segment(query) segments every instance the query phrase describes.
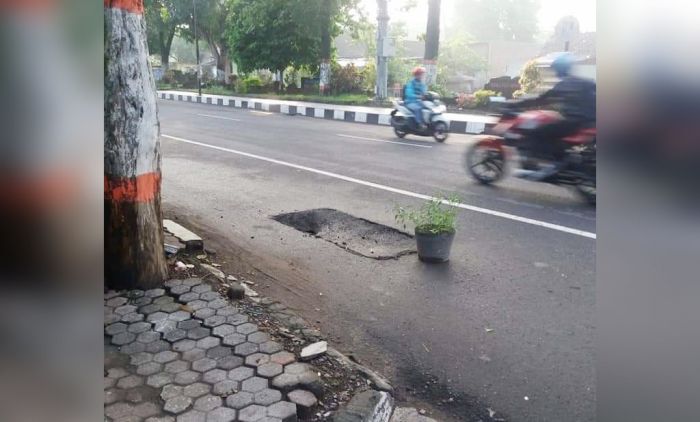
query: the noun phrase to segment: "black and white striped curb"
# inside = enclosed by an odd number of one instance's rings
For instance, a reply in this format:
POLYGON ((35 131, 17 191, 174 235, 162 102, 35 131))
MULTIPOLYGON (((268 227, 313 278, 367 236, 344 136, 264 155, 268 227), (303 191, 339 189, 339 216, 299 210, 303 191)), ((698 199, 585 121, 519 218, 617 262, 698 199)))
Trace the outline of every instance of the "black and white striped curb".
MULTIPOLYGON (((302 116, 350 122, 390 126, 390 116, 389 111, 378 113, 364 110, 372 110, 367 107, 356 107, 310 103, 306 104, 298 102, 282 101, 244 97, 236 97, 204 94, 200 96, 184 92, 159 91, 157 96, 161 99, 179 101, 248 109, 268 112, 302 116)), ((482 118, 478 115, 479 121, 462 120, 454 119, 455 115, 449 115, 450 125, 449 131, 453 133, 480 134, 495 124, 491 118, 482 118)), ((473 116, 463 115, 468 118, 473 116)))

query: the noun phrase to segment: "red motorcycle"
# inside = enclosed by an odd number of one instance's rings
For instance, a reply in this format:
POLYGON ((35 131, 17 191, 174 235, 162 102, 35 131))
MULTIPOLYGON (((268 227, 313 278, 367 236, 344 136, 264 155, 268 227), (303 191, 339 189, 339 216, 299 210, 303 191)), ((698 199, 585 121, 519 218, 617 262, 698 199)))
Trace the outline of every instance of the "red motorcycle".
POLYGON ((542 127, 564 119, 558 112, 545 110, 532 110, 522 112, 507 111, 503 113, 498 123, 472 145, 466 154, 467 167, 472 176, 480 183, 489 184, 496 182, 504 176, 507 163, 512 163, 519 169, 513 173, 518 177, 552 184, 573 186, 591 204, 596 204, 596 127, 581 128, 574 133, 554 142, 562 142, 563 156, 557 159, 532 147, 539 141, 531 135, 542 127))

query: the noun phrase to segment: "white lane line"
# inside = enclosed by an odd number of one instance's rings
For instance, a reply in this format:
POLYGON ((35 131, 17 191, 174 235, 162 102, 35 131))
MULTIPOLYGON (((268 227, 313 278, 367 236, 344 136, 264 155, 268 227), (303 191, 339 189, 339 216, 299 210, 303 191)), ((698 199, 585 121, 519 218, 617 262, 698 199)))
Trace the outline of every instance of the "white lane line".
MULTIPOLYGON (((267 162, 281 165, 349 182, 382 190, 406 196, 427 200, 433 200, 437 198, 431 196, 400 189, 326 171, 291 163, 284 161, 222 147, 163 134, 160 136, 170 139, 181 142, 231 153, 267 162)), ((562 232, 592 239, 596 239, 596 233, 589 232, 573 228, 515 215, 461 203, 456 204, 442 200, 443 203, 467 210, 532 225, 562 232)))
POLYGON ((271 115, 275 113, 269 112, 256 110, 252 110, 249 112, 262 115, 271 115))
POLYGON ((227 120, 236 121, 240 122, 242 120, 238 119, 220 116, 205 114, 197 114, 197 116, 207 117, 212 118, 227 120))
POLYGON ((369 138, 357 136, 341 134, 336 134, 336 136, 347 138, 362 140, 378 142, 395 144, 414 147, 425 148, 433 148, 429 145, 419 145, 410 143, 394 141, 383 140, 379 139, 369 138))

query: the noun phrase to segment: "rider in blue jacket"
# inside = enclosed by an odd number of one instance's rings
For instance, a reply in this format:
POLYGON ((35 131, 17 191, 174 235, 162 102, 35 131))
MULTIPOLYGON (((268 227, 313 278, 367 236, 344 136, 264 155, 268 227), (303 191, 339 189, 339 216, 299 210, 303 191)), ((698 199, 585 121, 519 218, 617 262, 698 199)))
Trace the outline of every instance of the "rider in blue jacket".
POLYGON ((418 124, 421 128, 425 128, 425 123, 423 117, 422 110, 423 108, 422 99, 427 90, 424 80, 426 71, 423 67, 416 67, 412 72, 414 78, 406 84, 404 95, 404 103, 406 107, 412 111, 418 124))

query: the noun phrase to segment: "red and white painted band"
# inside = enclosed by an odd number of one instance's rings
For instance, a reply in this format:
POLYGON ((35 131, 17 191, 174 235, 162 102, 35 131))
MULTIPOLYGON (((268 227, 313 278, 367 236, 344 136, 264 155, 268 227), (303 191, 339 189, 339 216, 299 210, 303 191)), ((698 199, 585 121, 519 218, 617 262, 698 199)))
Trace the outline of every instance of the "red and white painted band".
POLYGON ((143 0, 104 0, 104 8, 119 9, 124 10, 132 13, 139 14, 143 14, 144 10, 143 0))

